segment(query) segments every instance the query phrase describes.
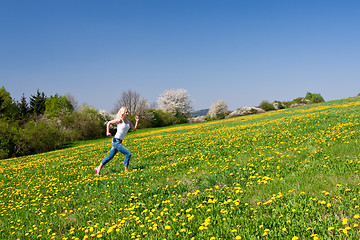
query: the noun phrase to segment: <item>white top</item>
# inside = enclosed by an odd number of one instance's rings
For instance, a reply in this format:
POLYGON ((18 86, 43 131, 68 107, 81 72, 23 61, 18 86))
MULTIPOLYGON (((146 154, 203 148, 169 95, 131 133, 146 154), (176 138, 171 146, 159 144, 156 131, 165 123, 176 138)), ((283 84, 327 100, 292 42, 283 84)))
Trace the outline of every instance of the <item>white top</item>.
POLYGON ((130 128, 129 120, 127 120, 127 125, 123 119, 122 120, 121 118, 122 122, 123 123, 117 124, 117 131, 115 135, 115 138, 120 138, 118 139, 124 140, 124 138, 126 134, 130 128))

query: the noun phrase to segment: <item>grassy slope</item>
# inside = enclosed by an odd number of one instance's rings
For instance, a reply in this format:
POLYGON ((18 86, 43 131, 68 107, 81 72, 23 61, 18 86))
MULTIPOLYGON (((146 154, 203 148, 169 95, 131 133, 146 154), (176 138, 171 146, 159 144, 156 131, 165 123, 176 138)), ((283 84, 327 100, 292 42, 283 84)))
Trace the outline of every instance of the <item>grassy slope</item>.
POLYGON ((256 239, 266 237, 272 239, 328 239, 359 238, 360 213, 358 200, 360 189, 359 168, 360 148, 358 143, 360 119, 360 98, 350 98, 298 108, 276 111, 263 114, 198 124, 188 124, 158 129, 147 129, 128 134, 125 144, 132 153, 130 174, 123 173, 122 157, 120 153, 103 169, 101 177, 96 177, 93 169, 111 148, 110 139, 88 141, 69 148, 47 153, 1 161, 0 192, 0 239, 51 238, 127 239, 131 238, 160 239, 256 239))

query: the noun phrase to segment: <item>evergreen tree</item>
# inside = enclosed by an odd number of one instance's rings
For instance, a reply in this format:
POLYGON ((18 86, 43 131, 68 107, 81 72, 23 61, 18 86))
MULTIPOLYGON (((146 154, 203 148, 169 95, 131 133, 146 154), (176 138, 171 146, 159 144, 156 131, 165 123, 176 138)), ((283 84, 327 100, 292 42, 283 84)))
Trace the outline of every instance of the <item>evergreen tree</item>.
POLYGON ((30 110, 28 104, 24 95, 23 93, 23 95, 20 102, 18 103, 19 115, 21 119, 26 119, 28 116, 30 112, 30 110))
POLYGON ((30 112, 39 115, 44 114, 46 108, 45 105, 46 99, 47 99, 43 91, 41 94, 38 89, 37 92, 36 96, 34 95, 33 94, 30 98, 30 112))

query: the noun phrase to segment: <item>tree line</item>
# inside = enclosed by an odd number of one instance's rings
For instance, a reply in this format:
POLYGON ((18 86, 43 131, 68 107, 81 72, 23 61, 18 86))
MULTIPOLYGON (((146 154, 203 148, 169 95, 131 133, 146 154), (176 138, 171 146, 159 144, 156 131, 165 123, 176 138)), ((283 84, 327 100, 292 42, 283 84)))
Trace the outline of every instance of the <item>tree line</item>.
POLYGON ((122 105, 129 108, 131 114, 129 118, 133 121, 134 116, 139 115, 142 120, 139 125, 140 128, 159 127, 182 123, 186 122, 192 110, 190 96, 185 89, 171 90, 167 90, 159 97, 158 101, 160 108, 154 106, 150 106, 147 101, 136 92, 131 90, 124 91, 115 105, 112 114, 102 110, 100 111, 86 104, 79 107, 74 97, 70 95, 64 96, 55 95, 50 97, 38 90, 36 94, 30 96, 28 101, 23 94, 21 101, 15 101, 7 91, 3 85, 0 89, 0 159, 38 153, 55 149, 61 147, 71 141, 91 139, 104 136, 106 122, 114 118, 116 113, 122 105))
MULTIPOLYGON (((130 90, 123 91, 120 97, 114 105, 112 113, 109 113, 103 110, 98 110, 86 104, 79 107, 77 102, 72 95, 60 96, 56 94, 53 96, 48 96, 43 92, 37 90, 36 94, 30 96, 28 101, 23 94, 21 101, 15 101, 7 91, 3 85, 0 89, 0 159, 38 153, 51 150, 62 147, 70 141, 83 140, 103 137, 107 121, 113 119, 120 107, 125 106, 129 109, 130 113, 129 119, 133 122, 136 115, 140 116, 141 120, 138 127, 141 128, 160 127, 189 122, 193 110, 190 95, 185 89, 174 89, 166 90, 157 98, 157 104, 149 104, 147 100, 141 97, 136 91, 130 90)), ((299 105, 320 102, 324 101, 320 94, 313 94, 308 92, 305 98, 298 98, 288 102, 281 102, 277 101, 270 103, 264 100, 258 107, 268 111, 290 107, 295 104, 299 105)), ((207 121, 225 118, 230 112, 225 101, 219 100, 212 104, 206 116, 202 116, 202 121, 207 121)), ((115 127, 110 131, 116 132, 115 127)))
POLYGON ((95 109, 84 104, 81 108, 76 109, 76 105, 70 101, 71 97, 62 96, 56 95, 47 97, 44 92, 39 91, 30 97, 29 101, 23 96, 19 102, 12 99, 10 93, 6 91, 4 87, 0 87, 0 159, 38 153, 55 149, 63 146, 70 141, 89 139, 99 137, 103 135, 105 118, 95 109))

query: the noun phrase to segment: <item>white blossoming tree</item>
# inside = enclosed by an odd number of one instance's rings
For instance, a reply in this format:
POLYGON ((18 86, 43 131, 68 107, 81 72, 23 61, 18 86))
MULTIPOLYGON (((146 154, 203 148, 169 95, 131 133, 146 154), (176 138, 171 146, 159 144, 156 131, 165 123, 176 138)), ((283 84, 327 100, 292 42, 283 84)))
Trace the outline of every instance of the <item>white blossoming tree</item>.
POLYGON ((228 112, 228 107, 225 101, 223 100, 218 100, 211 105, 208 114, 211 118, 224 118, 228 112))
POLYGON ((187 91, 188 90, 182 89, 169 89, 171 90, 166 90, 162 93, 158 99, 159 108, 165 112, 166 112, 175 116, 189 116, 192 110, 190 98, 190 96, 187 91))

